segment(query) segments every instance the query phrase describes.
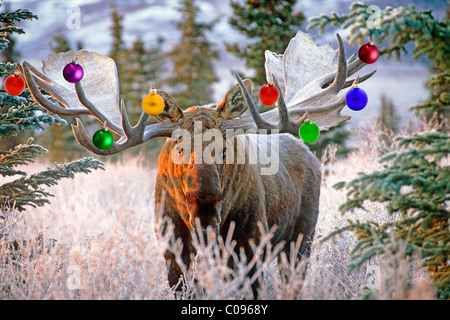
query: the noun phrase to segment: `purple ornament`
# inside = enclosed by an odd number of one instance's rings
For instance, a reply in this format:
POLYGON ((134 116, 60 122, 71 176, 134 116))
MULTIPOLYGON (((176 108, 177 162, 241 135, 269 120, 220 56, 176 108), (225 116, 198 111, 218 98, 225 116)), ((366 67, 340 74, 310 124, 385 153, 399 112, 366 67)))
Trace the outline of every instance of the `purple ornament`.
POLYGON ((368 100, 368 97, 364 90, 361 89, 357 87, 354 87, 347 92, 345 99, 345 101, 347 105, 351 110, 355 111, 359 111, 363 109, 367 104, 368 100))
POLYGON ((83 77, 84 73, 83 68, 76 62, 78 61, 72 61, 74 62, 68 64, 64 67, 63 74, 65 80, 71 83, 75 83, 80 81, 83 77))

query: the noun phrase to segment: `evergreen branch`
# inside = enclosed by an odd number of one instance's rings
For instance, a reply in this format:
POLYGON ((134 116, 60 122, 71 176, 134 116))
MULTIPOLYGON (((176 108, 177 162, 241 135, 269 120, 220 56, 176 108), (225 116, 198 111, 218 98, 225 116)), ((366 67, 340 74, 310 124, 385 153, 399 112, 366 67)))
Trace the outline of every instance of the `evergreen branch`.
POLYGON ((350 43, 362 45, 367 39, 371 35, 375 37, 377 41, 381 43, 384 39, 389 39, 390 46, 384 46, 380 51, 380 55, 400 57, 400 51, 406 52, 406 44, 410 42, 418 42, 413 52, 414 59, 425 54, 434 63, 437 68, 444 69, 444 65, 449 63, 448 59, 442 58, 449 55, 450 48, 446 45, 450 28, 450 21, 446 19, 439 21, 433 18, 430 10, 425 10, 417 11, 412 5, 408 8, 403 7, 397 8, 387 7, 383 10, 380 10, 380 15, 379 28, 369 29, 367 22, 372 14, 372 10, 369 10, 369 4, 357 3, 353 3, 348 14, 339 15, 334 13, 330 16, 323 15, 310 18, 307 30, 318 28, 320 33, 323 33, 327 25, 338 26, 345 28, 350 28, 350 34, 348 39, 350 43))
POLYGON ((4 113, 0 115, 0 136, 7 137, 11 135, 15 135, 26 130, 44 130, 43 124, 53 125, 54 124, 62 124, 67 125, 67 122, 58 116, 49 115, 48 113, 44 112, 42 108, 36 104, 25 104, 22 97, 12 97, 8 95, 5 97, 0 94, 0 101, 13 100, 17 101, 17 100, 21 101, 21 105, 16 106, 15 102, 10 102, 13 106, 4 113), (42 112, 42 114, 36 115, 37 112, 42 112))
POLYGON ((384 169, 370 174, 361 174, 349 182, 340 182, 332 186, 337 189, 348 188, 347 201, 338 208, 343 213, 362 206, 365 201, 387 202, 388 213, 402 212, 403 219, 386 222, 379 225, 372 222, 349 222, 343 227, 335 230, 325 237, 323 241, 334 237, 345 231, 353 231, 358 240, 350 255, 349 271, 359 268, 364 261, 384 252, 383 249, 391 243, 390 235, 394 235, 396 239, 403 239, 406 243, 406 254, 410 254, 414 250, 419 250, 425 260, 424 265, 436 275, 435 279, 439 286, 439 293, 442 298, 448 297, 449 292, 445 289, 450 283, 441 281, 447 281, 450 270, 448 263, 450 256, 449 242, 450 240, 449 223, 450 212, 448 207, 450 184, 450 167, 439 163, 441 159, 448 157, 450 149, 450 139, 445 133, 427 133, 397 138, 400 151, 389 154, 379 160, 388 164, 384 169))
POLYGON ((39 145, 33 144, 34 139, 30 138, 26 143, 16 146, 13 150, 5 151, 0 151, 0 174, 3 176, 26 175, 26 173, 22 171, 18 170, 13 170, 13 168, 19 165, 23 165, 34 162, 34 158, 35 158, 48 150, 39 145))
POLYGON ((54 196, 40 186, 51 186, 56 185, 58 181, 64 178, 74 178, 76 173, 89 173, 95 169, 100 169, 104 170, 104 163, 91 157, 87 157, 67 164, 55 164, 56 168, 52 169, 51 168, 29 176, 30 177, 22 177, 13 181, 0 186, 0 207, 14 207, 20 211, 24 211, 26 206, 33 206, 31 207, 42 206, 51 202, 46 197, 54 196))
POLYGON ((27 20, 38 19, 38 17, 32 13, 32 12, 27 9, 19 9, 14 12, 3 12, 0 16, 0 23, 1 23, 8 26, 14 25, 18 23, 22 20, 27 20))
POLYGON ((0 50, 5 50, 8 46, 10 41, 6 38, 8 34, 23 34, 25 33, 22 28, 16 27, 15 25, 23 20, 28 20, 37 19, 39 18, 27 9, 20 9, 13 12, 3 12, 0 16, 0 50))
MULTIPOLYGON (((3 77, 8 76, 15 73, 16 70, 17 72, 17 67, 15 63, 7 62, 8 63, 4 63, 0 64, 1 68, 0 69, 0 77, 3 77)), ((1 106, 3 104, 1 103, 0 103, 1 106)))
POLYGON ((399 59, 402 52, 407 53, 406 44, 413 42, 415 46, 411 56, 415 59, 425 55, 431 62, 437 70, 443 72, 427 83, 433 92, 432 98, 426 100, 420 104, 409 108, 415 111, 417 116, 422 109, 427 117, 436 113, 445 113, 450 103, 449 78, 450 59, 446 58, 450 55, 450 46, 447 45, 450 32, 450 19, 446 18, 440 21, 434 18, 430 10, 417 11, 414 6, 397 8, 387 7, 379 12, 379 19, 377 28, 369 29, 368 22, 372 13, 369 9, 369 4, 353 3, 348 14, 341 15, 332 13, 331 16, 322 15, 310 18, 307 30, 318 28, 320 33, 324 33, 326 25, 339 26, 350 29, 348 40, 351 44, 363 44, 369 36, 373 36, 378 43, 383 43, 383 47, 379 51, 381 56, 385 56, 389 59, 392 55, 399 59), (384 40, 389 40, 388 46, 384 40))

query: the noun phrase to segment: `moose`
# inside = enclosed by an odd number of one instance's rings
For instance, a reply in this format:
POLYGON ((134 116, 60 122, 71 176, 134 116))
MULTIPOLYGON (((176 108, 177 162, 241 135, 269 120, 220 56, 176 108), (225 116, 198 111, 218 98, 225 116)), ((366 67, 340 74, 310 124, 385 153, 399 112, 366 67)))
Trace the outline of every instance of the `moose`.
MULTIPOLYGON (((266 231, 274 227, 273 244, 285 242, 284 251, 289 252, 289 244, 302 235, 299 255, 308 255, 318 219, 321 178, 321 164, 299 137, 299 129, 306 119, 314 120, 322 133, 351 118, 340 111, 345 107, 345 96, 337 94, 342 90, 371 77, 375 71, 351 80, 346 79, 365 66, 355 53, 347 61, 341 37, 337 34, 338 49, 334 50, 329 44, 318 46, 309 35, 299 31, 291 41, 284 54, 265 51, 267 80, 278 88, 280 93, 276 108, 260 114, 251 96, 252 84, 249 79, 243 79, 234 71, 237 82, 226 94, 221 102, 204 106, 193 106, 183 111, 172 96, 163 90, 157 90, 165 102, 164 111, 155 117, 159 123, 147 124, 149 115, 143 112, 135 126, 129 122, 124 102, 120 101, 116 65, 112 59, 86 50, 65 52, 54 55, 43 61, 42 73, 26 61, 19 67, 36 102, 50 112, 63 116, 90 115, 121 137, 109 149, 97 150, 79 118, 72 127, 77 142, 91 152, 101 155, 112 155, 157 137, 168 137, 159 156, 155 193, 155 214, 168 218, 174 226, 175 236, 183 242, 182 259, 186 266, 190 265, 192 250, 192 232, 213 232, 225 238, 232 222, 236 225, 233 235, 237 248, 243 249, 249 261, 252 257, 251 239, 257 243, 261 235, 260 224, 266 231), (222 156, 235 161, 219 161, 206 163, 197 152, 183 149, 183 140, 192 139, 193 144, 196 131, 202 133, 212 129, 222 132, 220 144, 224 146, 222 156), (261 174, 261 163, 249 163, 247 154, 244 161, 236 161, 238 150, 259 149, 262 143, 275 145, 275 141, 278 148, 270 148, 278 157, 277 171, 272 174, 261 174), (63 66, 76 59, 84 67, 85 75, 81 81, 74 84, 66 82, 62 77, 63 66), (181 129, 190 133, 191 137, 184 135, 174 134, 181 129), (58 103, 47 99, 42 90, 55 98, 58 103), (237 133, 232 138, 225 134, 232 129, 237 133), (185 161, 175 161, 178 156, 185 161), (248 109, 250 116, 243 115, 248 109)), ((168 270, 168 281, 171 286, 176 286, 183 273, 173 254, 168 250, 165 254, 168 270)), ((256 281, 252 288, 256 298, 258 286, 256 281)), ((200 141, 201 151, 207 147, 207 142, 200 141)))

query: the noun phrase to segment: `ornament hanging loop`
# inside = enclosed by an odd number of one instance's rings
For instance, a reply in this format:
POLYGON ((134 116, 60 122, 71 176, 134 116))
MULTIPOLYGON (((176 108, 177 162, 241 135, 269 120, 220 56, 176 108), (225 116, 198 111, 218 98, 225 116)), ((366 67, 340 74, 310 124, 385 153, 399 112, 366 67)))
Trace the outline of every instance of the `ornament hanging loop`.
POLYGON ((353 82, 349 90, 354 89, 352 88, 356 88, 358 87, 357 85, 359 81, 359 75, 358 75, 353 82))
POLYGON ((20 68, 17 62, 13 64, 15 64, 15 70, 13 74, 17 76, 20 76, 21 75, 21 71, 20 73, 19 69, 20 68))
POLYGON ((108 131, 107 124, 107 120, 105 120, 103 124, 103 128, 102 126, 103 131, 108 131))
POLYGON ((157 91, 156 87, 155 82, 150 82, 150 86, 149 93, 157 93, 157 91))

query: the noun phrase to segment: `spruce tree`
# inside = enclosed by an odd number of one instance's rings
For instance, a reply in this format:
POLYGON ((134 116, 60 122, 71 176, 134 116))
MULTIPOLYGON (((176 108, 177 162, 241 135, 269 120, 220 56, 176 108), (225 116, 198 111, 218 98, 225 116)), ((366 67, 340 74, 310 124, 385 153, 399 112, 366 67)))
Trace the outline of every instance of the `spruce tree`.
MULTIPOLYGON (((8 42, 8 46, 1 51, 1 61, 5 63, 13 63, 19 60, 21 55, 19 51, 16 48, 16 41, 10 32, 6 34, 6 39, 8 42)), ((10 137, 6 140, 4 139, 0 144, 2 148, 7 149, 13 148, 15 145, 19 144, 22 139, 20 132, 19 134, 10 137)), ((9 106, 1 106, 0 110, 0 114, 7 112, 9 106)), ((6 5, 3 11, 9 11, 9 5, 6 5)))
POLYGON ((123 27, 122 22, 124 17, 120 15, 114 1, 111 6, 111 17, 112 23, 110 29, 112 36, 112 41, 110 50, 108 56, 114 60, 116 65, 119 81, 120 92, 122 96, 131 89, 131 85, 125 75, 127 73, 125 72, 127 65, 127 56, 126 47, 125 43, 123 39, 123 27))
POLYGON ((124 55, 127 62, 123 69, 121 93, 129 111, 130 121, 137 122, 142 110, 142 100, 145 95, 149 93, 151 82, 155 82, 156 86, 160 87, 162 82, 160 78, 164 62, 160 47, 163 41, 163 38, 158 39, 156 44, 150 49, 146 48, 144 41, 141 37, 137 37, 129 49, 127 49, 124 55))
POLYGON ((113 39, 110 50, 109 55, 116 63, 119 80, 121 98, 125 100, 130 120, 132 123, 137 121, 142 111, 141 105, 143 97, 149 92, 151 80, 160 87, 162 81, 159 79, 164 65, 163 57, 160 47, 164 40, 162 38, 158 38, 155 44, 151 48, 147 48, 141 36, 138 36, 132 44, 128 48, 123 39, 124 30, 122 25, 123 17, 119 14, 115 5, 113 4, 111 14, 112 24, 110 29, 112 34, 113 39))
POLYGON ((168 56, 173 65, 173 70, 171 75, 167 80, 167 84, 172 87, 172 92, 175 99, 182 109, 195 105, 202 105, 212 102, 213 90, 212 85, 219 80, 214 70, 213 61, 218 59, 218 51, 214 49, 212 45, 206 37, 206 32, 211 30, 215 22, 208 23, 198 22, 199 9, 195 4, 194 0, 182 0, 179 10, 182 14, 182 18, 176 25, 177 29, 183 34, 180 42, 174 46, 168 56))
MULTIPOLYGON (((392 239, 402 240, 407 243, 406 255, 410 255, 414 249, 421 253, 424 265, 431 274, 438 288, 438 294, 441 299, 450 299, 450 213, 448 205, 450 198, 450 168, 447 164, 450 150, 450 139, 448 135, 448 128, 444 122, 442 132, 427 132, 404 137, 396 137, 401 150, 384 156, 379 160, 385 164, 383 170, 361 175, 352 181, 338 183, 335 187, 348 189, 347 200, 340 208, 343 213, 359 207, 364 207, 364 201, 369 200, 388 204, 388 213, 400 213, 400 219, 383 223, 352 221, 346 226, 330 234, 327 239, 348 229, 356 234, 358 241, 351 255, 350 272, 375 255, 383 253, 384 248, 392 244, 392 239)), ((432 89, 431 98, 412 108, 417 111, 423 110, 427 116, 436 112, 442 115, 448 114, 449 104, 449 84, 450 60, 445 58, 450 56, 448 41, 450 34, 450 22, 448 17, 439 21, 433 17, 431 10, 417 11, 414 7, 386 8, 380 12, 380 29, 367 29, 367 20, 371 12, 367 4, 355 3, 350 6, 350 13, 342 15, 336 14, 312 18, 308 28, 319 28, 322 32, 328 24, 350 28, 349 42, 362 44, 371 33, 378 42, 389 38, 389 45, 384 42, 380 50, 380 55, 400 57, 401 52, 406 52, 406 45, 411 42, 414 44, 413 57, 425 56, 432 62, 437 74, 431 78, 429 85, 432 89)))
MULTIPOLYGON (((48 197, 53 195, 43 187, 55 185, 62 178, 73 178, 75 173, 81 172, 88 173, 93 169, 102 168, 103 163, 92 158, 86 158, 67 164, 55 164, 55 168, 48 168, 43 171, 30 175, 16 167, 20 165, 22 166, 33 162, 35 158, 47 150, 39 145, 33 143, 33 138, 29 138, 26 142, 18 145, 9 150, 0 150, 0 174, 4 177, 12 177, 9 182, 0 185, 0 219, 4 218, 9 211, 15 209, 20 211, 25 210, 27 206, 41 206, 49 202, 48 197)), ((0 116, 0 137, 7 139, 20 133, 44 129, 43 125, 51 125, 55 123, 68 124, 56 115, 50 115, 35 102, 27 89, 18 96, 11 96, 2 88, 0 94, 0 104, 4 111, 0 116)), ((23 20, 32 20, 38 17, 26 9, 20 9, 13 12, 8 11, 0 13, 0 27, 2 31, 0 35, 0 50, 4 50, 9 44, 7 35, 26 33, 16 25, 23 20)), ((0 63, 0 77, 6 77, 18 71, 16 63, 0 63)), ((2 231, 0 227, 0 239, 2 236, 2 231)))
POLYGON ((396 133, 398 130, 398 124, 399 120, 400 120, 395 107, 391 99, 389 99, 384 95, 382 95, 380 101, 380 113, 377 119, 380 125, 380 129, 386 132, 381 135, 380 139, 386 147, 390 147, 392 142, 389 137, 396 133))
POLYGON ((57 53, 64 52, 72 50, 71 49, 69 42, 66 38, 62 33, 56 33, 51 44, 51 49, 53 53, 57 53))
POLYGON ((287 47, 290 41, 301 27, 305 19, 304 15, 301 11, 295 12, 294 7, 297 2, 296 0, 279 0, 261 1, 251 0, 243 1, 230 0, 234 15, 229 20, 230 25, 246 36, 250 40, 247 44, 243 46, 238 43, 226 45, 228 51, 241 58, 245 59, 247 67, 255 71, 255 75, 252 79, 256 86, 261 86, 267 83, 264 65, 265 63, 265 50, 269 50, 278 53, 283 53, 287 47))
POLYGON ((125 44, 123 38, 123 25, 122 27, 123 16, 119 15, 115 2, 112 2, 111 9, 111 14, 112 24, 110 29, 112 36, 112 42, 110 51, 109 55, 112 59, 116 61, 120 61, 120 57, 121 53, 125 50, 125 44))

